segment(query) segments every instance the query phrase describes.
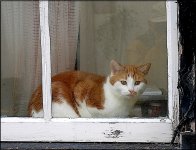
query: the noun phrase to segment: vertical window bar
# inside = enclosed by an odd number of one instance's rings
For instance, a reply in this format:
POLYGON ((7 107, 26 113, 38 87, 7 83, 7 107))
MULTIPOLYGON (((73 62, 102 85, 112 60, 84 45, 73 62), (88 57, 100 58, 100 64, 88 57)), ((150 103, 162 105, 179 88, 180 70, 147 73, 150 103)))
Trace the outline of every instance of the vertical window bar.
POLYGON ((48 1, 39 1, 40 15, 40 23, 41 41, 42 60, 42 84, 43 102, 44 118, 45 120, 49 120, 52 118, 51 113, 51 70, 50 51, 50 40, 49 31, 48 12, 48 1))
POLYGON ((169 99, 168 106, 169 114, 169 118, 173 120, 173 122, 177 123, 178 119, 178 109, 179 105, 178 102, 178 98, 179 96, 177 87, 178 81, 178 39, 177 20, 177 2, 175 1, 168 1, 166 2, 167 10, 167 40, 168 58, 168 93, 169 99))

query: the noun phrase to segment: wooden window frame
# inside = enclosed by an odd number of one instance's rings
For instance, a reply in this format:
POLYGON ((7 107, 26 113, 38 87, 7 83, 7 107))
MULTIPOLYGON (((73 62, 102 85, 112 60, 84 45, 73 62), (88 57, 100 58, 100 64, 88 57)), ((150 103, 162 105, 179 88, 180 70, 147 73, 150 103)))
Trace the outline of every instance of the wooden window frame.
POLYGON ((166 1, 167 15, 167 38, 168 60, 168 113, 168 117, 145 119, 130 118, 124 119, 110 118, 112 119, 104 118, 100 119, 90 118, 79 118, 75 119, 63 118, 51 118, 51 73, 50 50, 49 23, 48 25, 48 1, 40 1, 40 17, 41 37, 42 59, 42 73, 43 95, 43 100, 44 118, 13 117, 1 118, 1 141, 29 141, 36 142, 40 141, 45 142, 112 142, 160 142, 167 143, 171 141, 174 127, 177 125, 179 113, 179 96, 177 87, 178 79, 178 42, 177 19, 177 3, 174 1, 166 1))

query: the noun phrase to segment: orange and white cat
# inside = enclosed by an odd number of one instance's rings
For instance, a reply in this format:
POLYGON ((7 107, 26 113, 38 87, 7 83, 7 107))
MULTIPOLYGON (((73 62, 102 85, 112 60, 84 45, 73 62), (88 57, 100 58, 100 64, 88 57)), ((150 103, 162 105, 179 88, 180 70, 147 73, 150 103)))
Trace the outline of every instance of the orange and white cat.
MULTIPOLYGON (((145 76, 148 72, 150 68, 150 63, 146 64, 137 66, 131 65, 122 65, 113 60, 112 60, 110 65, 111 69, 111 74, 106 77, 90 73, 87 73, 79 71, 71 71, 58 74, 52 77, 52 117, 60 117, 75 118, 79 117, 90 118, 95 118, 120 117, 128 117, 133 107, 137 100, 137 96, 143 93, 147 82, 145 76)), ((42 90, 40 85, 33 94, 28 107, 29 115, 33 117, 43 117, 42 90)))

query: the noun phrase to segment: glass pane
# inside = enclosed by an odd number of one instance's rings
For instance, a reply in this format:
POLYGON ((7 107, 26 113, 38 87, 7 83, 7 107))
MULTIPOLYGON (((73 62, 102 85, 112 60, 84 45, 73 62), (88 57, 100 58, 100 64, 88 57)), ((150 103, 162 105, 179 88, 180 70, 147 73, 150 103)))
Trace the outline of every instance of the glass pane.
POLYGON ((39 2, 21 1, 2 1, 1 4, 1 115, 10 117, 15 116, 23 117, 21 116, 28 116, 28 104, 30 100, 32 93, 41 82, 41 57, 40 44, 39 21, 39 2))
POLYGON ((168 111, 167 106, 168 101, 167 94, 168 79, 167 72, 168 68, 167 63, 167 49, 166 40, 167 34, 166 9, 165 2, 149 1, 120 1, 104 2, 88 2, 82 3, 81 11, 80 38, 80 54, 79 58, 80 62, 79 66, 81 70, 99 74, 110 75, 110 61, 113 59, 122 64, 130 64, 139 65, 147 63, 151 63, 151 67, 147 76, 146 77, 148 85, 145 92, 139 97, 134 109, 133 116, 138 117, 151 117, 166 116, 168 111))
MULTIPOLYGON (((92 118, 101 117, 150 117, 167 116, 167 53, 166 36, 167 32, 166 23, 166 13, 165 2, 142 2, 130 1, 124 2, 120 1, 104 2, 89 2, 55 1, 49 1, 49 21, 51 45, 52 79, 52 113, 53 117, 66 117, 70 118, 81 117, 88 117, 92 118), (122 97, 105 89, 105 86, 113 87, 112 81, 107 82, 106 78, 97 75, 110 76, 111 70, 110 63, 114 58, 118 63, 112 62, 112 74, 121 71, 122 67, 117 63, 124 64, 138 65, 140 76, 142 71, 147 73, 147 68, 139 67, 141 64, 151 63, 151 68, 146 78, 148 84, 143 94, 138 97, 134 108, 127 103, 118 102, 114 104, 114 99, 117 101, 122 99, 122 97), (75 70, 79 70, 89 73, 77 72, 72 72, 75 70), (127 113, 133 110, 132 114, 127 113), (69 73, 60 73, 67 71, 69 73)), ((133 95, 138 92, 130 89, 129 100, 132 100, 131 94, 133 95)), ((118 79, 120 84, 127 84, 127 82, 121 82, 122 79, 118 79)), ((128 98, 123 96, 123 102, 128 98)), ((142 78, 142 83, 145 81, 142 78)))

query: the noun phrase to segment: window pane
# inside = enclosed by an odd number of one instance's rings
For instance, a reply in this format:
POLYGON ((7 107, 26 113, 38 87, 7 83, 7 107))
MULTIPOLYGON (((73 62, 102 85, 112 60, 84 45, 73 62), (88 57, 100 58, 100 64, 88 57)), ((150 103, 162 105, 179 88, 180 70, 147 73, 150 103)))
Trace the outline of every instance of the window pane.
MULTIPOLYGON (((106 105, 106 99, 103 98, 107 93, 102 93, 103 85, 99 84, 103 82, 104 78, 84 73, 79 74, 71 72, 68 74, 59 74, 60 72, 78 70, 107 76, 110 75, 110 62, 114 59, 121 64, 143 65, 141 64, 151 63, 151 67, 146 79, 147 79, 148 85, 144 93, 137 98, 137 102, 134 108, 130 107, 129 109, 134 111, 132 115, 122 115, 122 117, 155 117, 167 115, 167 69, 166 20, 166 13, 165 2, 138 2, 134 1, 126 2, 80 2, 80 3, 68 1, 49 1, 49 20, 51 47, 52 77, 52 92, 52 113, 53 117, 90 117, 94 118, 99 117, 121 117, 120 114, 115 115, 115 110, 121 110, 126 108, 115 106, 112 111, 105 111, 106 105), (83 82, 81 81, 88 78, 90 80, 83 82), (95 86, 95 81, 98 84, 95 86), (98 89, 102 86, 101 90, 98 89), (80 33, 79 31, 80 24, 80 33)), ((114 102, 109 102, 109 106, 114 102)), ((134 90, 129 93, 134 93, 134 90)))
MULTIPOLYGON (((73 2, 63 1, 57 2, 49 1, 49 19, 51 46, 52 76, 64 71, 79 70, 104 75, 110 75, 110 61, 114 59, 122 64, 132 64, 139 65, 147 63, 151 63, 151 67, 147 77, 148 85, 145 92, 139 98, 134 108, 134 112, 133 116, 144 117, 167 116, 167 69, 166 20, 166 13, 165 2, 140 2, 132 1, 122 2, 118 1, 108 2, 73 2), (80 23, 80 35, 78 40, 79 28, 80 23)), ((3 116, 27 116, 28 103, 32 94, 41 82, 41 57, 40 44, 39 21, 39 2, 2 2, 1 6, 2 10, 1 16, 2 20, 1 25, 1 47, 2 51, 1 60, 1 105, 2 107, 1 112, 3 116)), ((68 102, 74 110, 77 117, 77 111, 76 106, 80 104, 68 102)), ((55 96, 54 91, 52 97, 54 101, 63 95, 55 96)), ((52 88, 56 87, 55 79, 53 78, 52 88)), ((96 109, 102 109, 101 106, 96 105, 96 109)), ((37 106, 42 106, 41 100, 37 106)))
POLYGON ((37 87, 41 82, 41 52, 40 48, 39 17, 39 2, 21 1, 2 1, 1 4, 1 116, 28 116, 28 112, 27 110, 28 106, 32 93, 37 87))
POLYGON ((147 77, 148 86, 143 95, 139 97, 137 104, 134 109, 134 116, 143 117, 148 117, 167 116, 167 93, 168 89, 167 87, 168 83, 167 68, 167 47, 166 43, 167 35, 166 9, 165 2, 149 1, 116 1, 110 2, 104 1, 106 2, 88 2, 82 3, 81 11, 80 40, 80 65, 79 63, 80 70, 106 75, 110 74, 110 70, 109 65, 111 60, 114 59, 122 64, 132 64, 139 65, 147 63, 151 63, 151 67, 147 77))

